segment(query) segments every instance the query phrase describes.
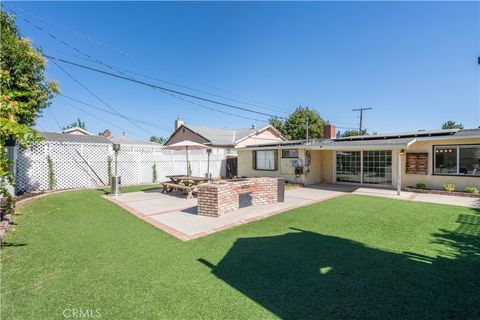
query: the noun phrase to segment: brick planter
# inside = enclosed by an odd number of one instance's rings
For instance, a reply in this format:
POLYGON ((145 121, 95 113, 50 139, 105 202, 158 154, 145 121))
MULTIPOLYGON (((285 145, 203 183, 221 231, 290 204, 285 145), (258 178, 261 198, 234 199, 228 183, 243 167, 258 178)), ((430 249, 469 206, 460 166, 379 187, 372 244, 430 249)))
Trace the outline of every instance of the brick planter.
POLYGON ((278 178, 247 178, 245 179, 235 179, 222 181, 208 184, 209 183, 198 185, 198 214, 200 215, 217 217, 236 210, 240 208, 241 198, 243 205, 250 205, 254 206, 258 205, 276 203, 277 199, 278 178))

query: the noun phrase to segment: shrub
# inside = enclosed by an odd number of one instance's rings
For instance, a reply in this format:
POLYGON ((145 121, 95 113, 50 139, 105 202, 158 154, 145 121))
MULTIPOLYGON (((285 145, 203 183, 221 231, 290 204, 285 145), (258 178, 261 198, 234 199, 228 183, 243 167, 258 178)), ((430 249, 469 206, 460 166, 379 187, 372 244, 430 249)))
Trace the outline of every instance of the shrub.
POLYGON ((152 169, 152 182, 155 183, 157 182, 157 173, 156 164, 153 164, 152 169))
POLYGON ((475 187, 467 187, 464 191, 464 192, 469 193, 475 194, 479 194, 479 190, 475 187))
POLYGON ((455 190, 455 185, 453 184, 444 184, 443 187, 444 190, 448 192, 451 192, 455 190))
POLYGON ((48 172, 48 182, 49 190, 51 190, 55 189, 56 182, 53 164, 53 160, 51 159, 50 155, 47 156, 48 172))
POLYGON ((425 189, 426 187, 427 186, 423 183, 417 183, 416 186, 417 189, 425 189))

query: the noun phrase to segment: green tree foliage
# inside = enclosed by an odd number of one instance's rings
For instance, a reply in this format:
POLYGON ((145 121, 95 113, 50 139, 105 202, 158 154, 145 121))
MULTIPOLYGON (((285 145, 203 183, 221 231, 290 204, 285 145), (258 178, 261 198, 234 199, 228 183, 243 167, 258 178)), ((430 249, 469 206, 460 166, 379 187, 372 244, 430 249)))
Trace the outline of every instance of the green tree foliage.
POLYGON ((342 137, 346 137, 362 135, 367 135, 367 129, 362 129, 361 133, 360 131, 355 129, 350 129, 352 130, 347 130, 342 133, 341 136, 342 137))
POLYGON ((299 106, 284 122, 277 118, 271 118, 269 121, 271 125, 282 133, 288 140, 297 140, 306 139, 307 119, 309 123, 309 139, 321 139, 323 136, 323 126, 325 122, 317 111, 308 107, 303 107, 299 106))
POLYGON ((0 194, 5 198, 7 203, 12 203, 6 210, 13 211, 13 197, 6 188, 7 183, 14 184, 14 177, 9 171, 9 164, 5 147, 7 140, 16 140, 23 147, 27 147, 31 142, 41 140, 32 127, 43 109, 49 106, 49 101, 58 91, 58 85, 54 82, 46 81, 45 68, 46 62, 41 53, 33 48, 28 40, 21 37, 20 33, 14 22, 14 17, 0 9, 0 43, 1 47, 0 54, 0 146, 0 194))
POLYGON ((464 129, 464 128, 463 124, 459 123, 457 124, 455 121, 449 120, 442 125, 442 129, 464 129))
POLYGON ((164 143, 168 140, 166 138, 157 136, 151 136, 149 140, 152 142, 158 143, 161 144, 166 144, 164 143))
POLYGON ((82 129, 87 130, 85 122, 83 122, 79 119, 81 118, 76 118, 78 119, 74 122, 73 122, 65 127, 61 128, 64 130, 76 127, 78 127, 82 129))

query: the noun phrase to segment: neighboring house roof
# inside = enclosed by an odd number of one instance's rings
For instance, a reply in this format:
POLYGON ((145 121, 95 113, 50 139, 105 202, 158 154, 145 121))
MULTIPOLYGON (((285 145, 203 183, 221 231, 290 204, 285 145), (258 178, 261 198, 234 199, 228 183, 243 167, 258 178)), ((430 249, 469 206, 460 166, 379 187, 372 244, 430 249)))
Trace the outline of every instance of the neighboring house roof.
POLYGON ((90 132, 85 129, 78 127, 74 127, 66 129, 65 129, 57 133, 71 134, 75 134, 75 132, 78 132, 85 135, 89 135, 93 136, 94 134, 90 132))
POLYGON ((480 138, 480 129, 449 129, 445 130, 436 130, 399 133, 372 135, 347 137, 316 141, 312 141, 307 145, 305 140, 279 142, 268 144, 255 145, 244 147, 251 149, 262 149, 276 147, 283 149, 295 147, 310 148, 321 148, 326 150, 341 149, 346 149, 356 147, 369 147, 373 148, 380 147, 387 147, 406 148, 411 144, 417 141, 421 141, 437 139, 476 138, 480 138))
POLYGON ((147 141, 138 140, 130 137, 124 136, 118 136, 116 137, 112 137, 111 136, 110 141, 116 144, 144 144, 161 146, 161 144, 153 142, 147 141))
POLYGON ((88 135, 68 134, 63 133, 45 132, 38 132, 40 136, 42 136, 46 141, 59 142, 65 142, 88 143, 106 143, 110 144, 112 142, 103 136, 88 135))
POLYGON ((172 135, 169 139, 166 144, 167 144, 174 135, 180 130, 184 127, 197 134, 209 142, 206 144, 227 146, 228 145, 234 146, 241 141, 260 133, 266 130, 270 129, 276 133, 281 139, 286 140, 277 130, 270 125, 265 126, 261 128, 249 128, 231 129, 213 128, 205 127, 194 125, 190 125, 182 124, 172 135))

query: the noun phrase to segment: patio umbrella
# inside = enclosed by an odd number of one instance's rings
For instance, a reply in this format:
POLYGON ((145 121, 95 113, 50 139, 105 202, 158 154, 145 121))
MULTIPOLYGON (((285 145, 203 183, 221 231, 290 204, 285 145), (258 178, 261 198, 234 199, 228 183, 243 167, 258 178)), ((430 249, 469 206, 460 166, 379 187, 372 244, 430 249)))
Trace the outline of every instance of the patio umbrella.
POLYGON ((199 150, 208 149, 209 147, 205 145, 188 140, 186 140, 166 146, 164 148, 172 150, 185 150, 186 152, 186 166, 187 164, 186 170, 186 174, 188 177, 188 160, 189 150, 199 150))

